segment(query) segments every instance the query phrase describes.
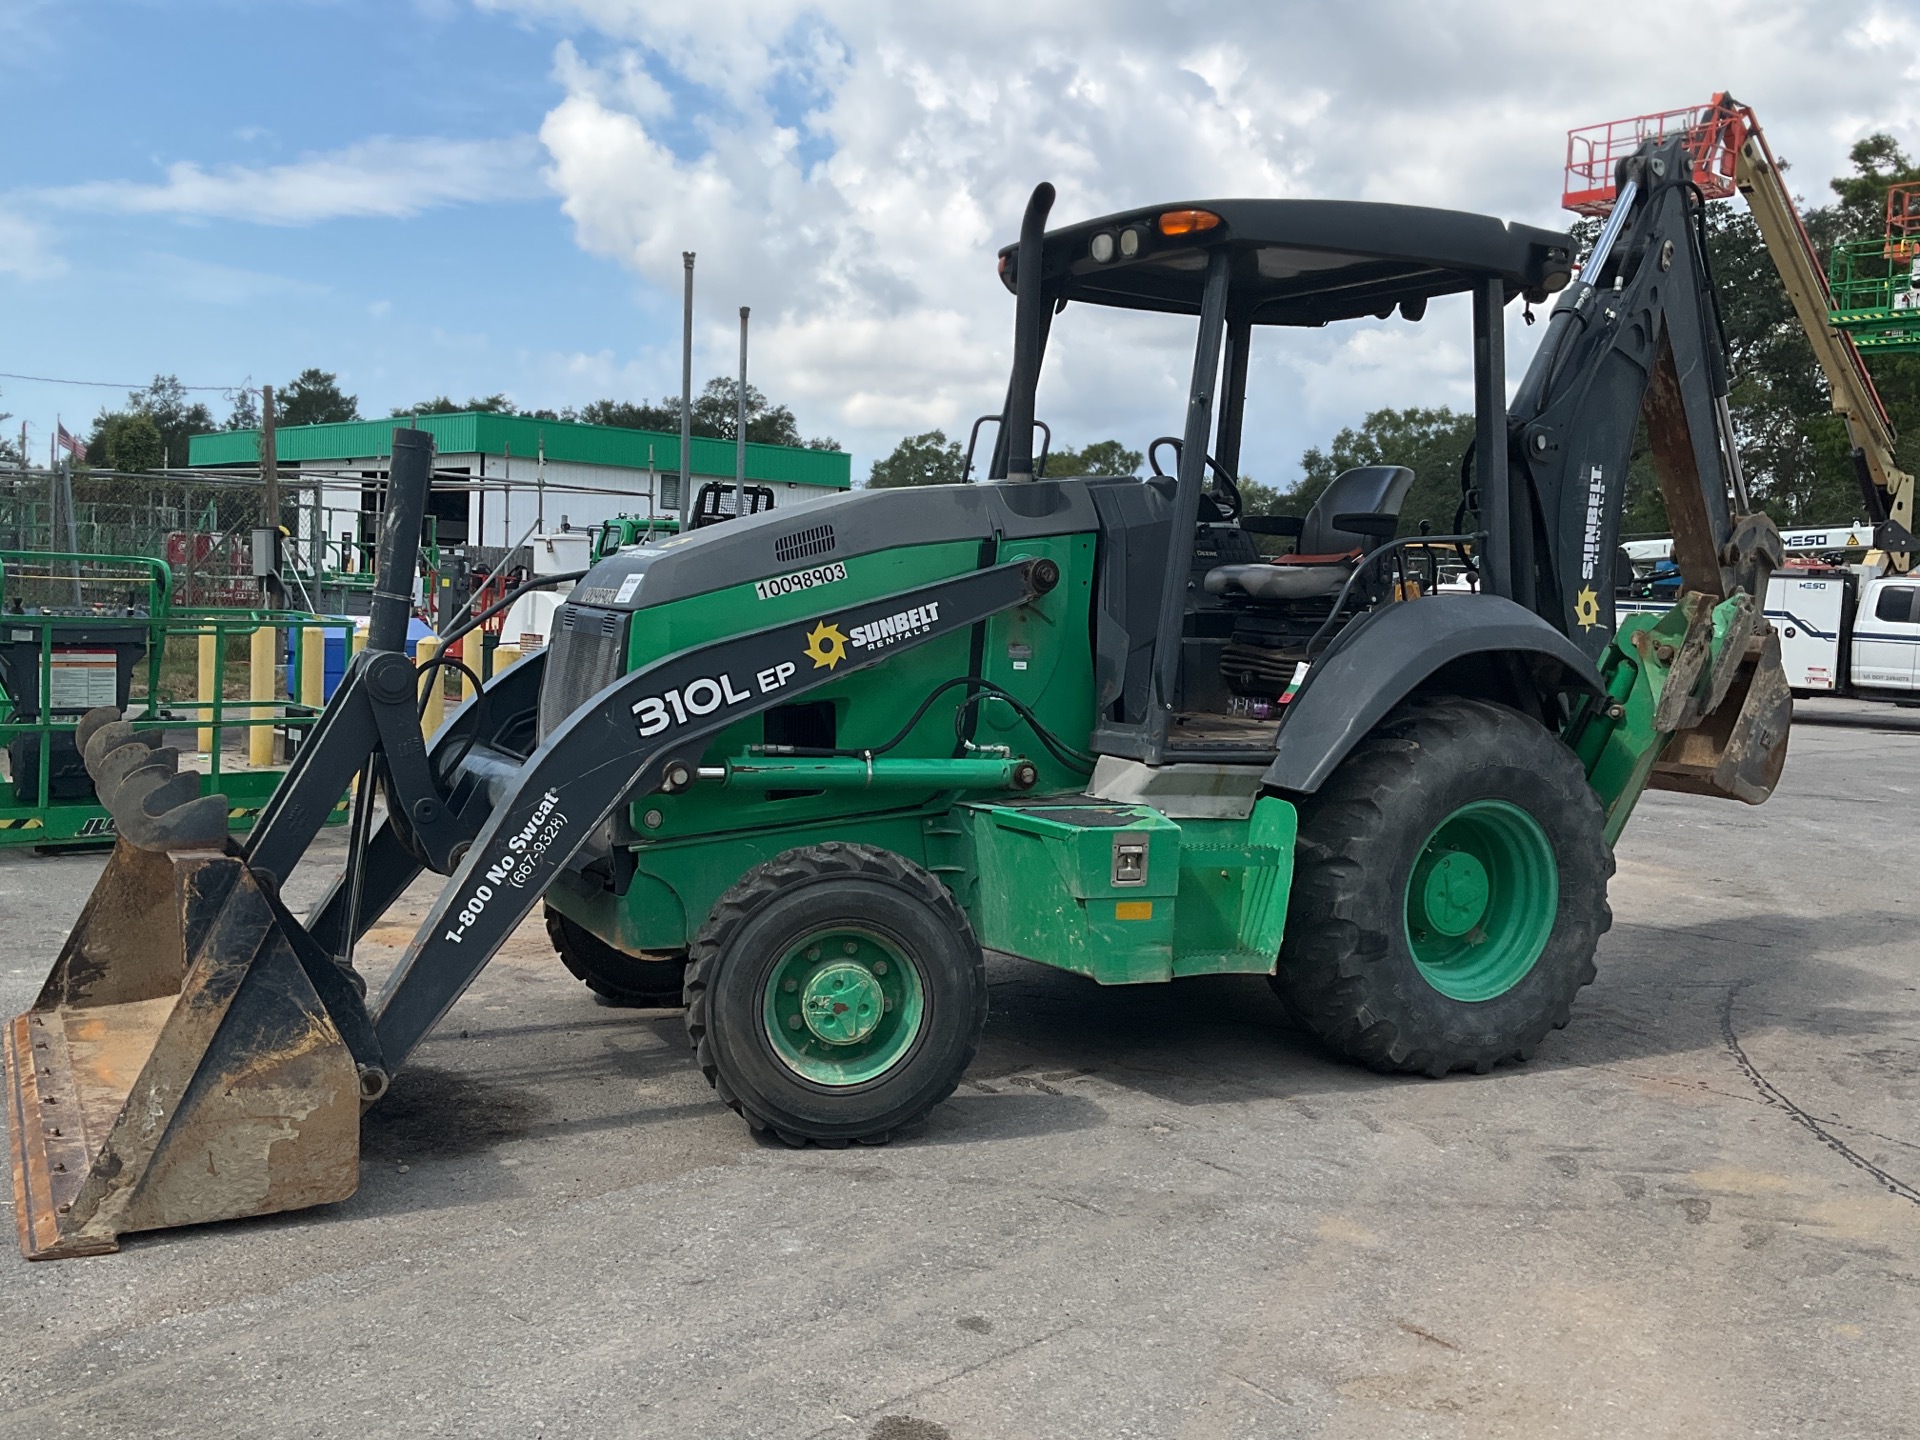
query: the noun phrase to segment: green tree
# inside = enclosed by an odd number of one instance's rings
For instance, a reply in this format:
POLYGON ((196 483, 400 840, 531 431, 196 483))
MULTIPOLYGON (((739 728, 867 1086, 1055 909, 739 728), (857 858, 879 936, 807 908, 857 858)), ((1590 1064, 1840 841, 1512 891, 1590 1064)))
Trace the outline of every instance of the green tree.
POLYGON ((1050 451, 1046 461, 1044 473, 1048 477, 1113 476, 1137 474, 1144 459, 1143 453, 1125 448, 1119 441, 1110 439, 1091 443, 1080 450, 1065 448, 1050 451))
MULTIPOLYGON (((576 413, 562 416, 588 423, 678 435, 681 407, 679 396, 668 396, 655 403, 605 399, 591 402, 576 413)), ((838 451, 838 442, 831 437, 802 438, 793 412, 788 406, 773 404, 764 393, 749 383, 747 390, 747 439, 751 442, 838 451)), ((692 402, 689 430, 695 436, 732 441, 736 434, 738 380, 720 375, 709 380, 692 402)))
POLYGON ((1460 497, 1460 465, 1474 431, 1473 415, 1441 407, 1375 410, 1366 416, 1358 428, 1344 427, 1326 449, 1312 447, 1301 456, 1302 477, 1277 498, 1277 510, 1249 512, 1303 514, 1340 472, 1360 466, 1395 463, 1413 469, 1416 476, 1401 510, 1400 534, 1417 533, 1421 521, 1429 521, 1435 533, 1451 533, 1460 497))
POLYGON ((144 411, 134 410, 109 415, 98 434, 107 464, 115 470, 138 473, 160 467, 163 459, 163 436, 153 417, 144 411))
POLYGON ((7 424, 12 418, 11 414, 0 411, 0 464, 18 465, 22 463, 21 449, 15 434, 7 424))
POLYGON ((867 483, 867 488, 888 488, 959 483, 962 477, 963 450, 958 442, 949 442, 943 431, 937 430, 903 438, 888 457, 874 462, 867 483))
POLYGON ((188 440, 191 435, 209 433, 216 428, 212 414, 205 404, 189 400, 187 391, 174 375, 156 375, 148 387, 129 393, 125 411, 102 410, 96 418, 86 453, 88 465, 111 465, 105 441, 105 429, 114 417, 137 413, 148 417, 160 437, 160 450, 147 468, 164 465, 185 466, 188 460, 188 440))
POLYGON ((259 427, 261 418, 259 405, 258 392, 250 387, 244 387, 229 394, 230 414, 224 428, 230 431, 255 429, 259 427))
POLYGON ((473 397, 463 404, 454 401, 446 395, 436 396, 429 400, 409 406, 393 408, 389 418, 404 418, 416 415, 467 413, 473 412, 509 415, 521 414, 505 394, 496 393, 485 397, 473 397))
POLYGON ((1920 170, 1892 136, 1878 132, 1855 143, 1848 154, 1853 173, 1834 178, 1829 186, 1837 197, 1838 225, 1851 238, 1867 238, 1884 233, 1887 191, 1894 185, 1920 180, 1920 170))
POLYGON ((583 423, 664 433, 677 434, 679 427, 679 406, 677 397, 657 404, 606 399, 590 402, 577 413, 577 419, 583 423))
POLYGON ((287 426, 355 421, 360 419, 357 396, 345 394, 340 388, 337 375, 314 367, 309 367, 276 393, 276 424, 287 426))

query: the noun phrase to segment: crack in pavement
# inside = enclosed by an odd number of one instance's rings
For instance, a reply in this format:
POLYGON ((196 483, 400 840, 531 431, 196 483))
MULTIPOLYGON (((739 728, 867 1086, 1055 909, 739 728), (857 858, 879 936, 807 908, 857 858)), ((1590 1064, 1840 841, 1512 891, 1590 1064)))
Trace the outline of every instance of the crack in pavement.
POLYGON ((1886 1171, 1855 1151, 1814 1117, 1796 1104, 1763 1075, 1740 1044, 1733 1022, 1734 1005, 1740 991, 1752 982, 1743 978, 1729 987, 1721 1008, 1721 1028, 1726 1049, 1768 1105, 1777 1106, 1834 1152, 1881 1183, 1892 1194, 1920 1207, 1920 1190, 1886 1171))

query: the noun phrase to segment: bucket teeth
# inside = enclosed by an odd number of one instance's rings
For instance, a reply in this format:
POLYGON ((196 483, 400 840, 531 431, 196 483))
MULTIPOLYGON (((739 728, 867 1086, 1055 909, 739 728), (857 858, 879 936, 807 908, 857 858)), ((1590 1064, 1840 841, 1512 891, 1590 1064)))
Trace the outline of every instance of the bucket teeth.
POLYGON ((77 724, 75 730, 75 745, 84 756, 93 737, 104 726, 121 720, 121 713, 117 707, 109 706, 95 708, 86 712, 77 724))
MULTIPOLYGON (((161 737, 157 731, 136 732, 130 722, 116 718, 87 729, 76 728, 76 740, 89 773, 96 773, 96 767, 105 756, 119 749, 134 745, 150 751, 158 748, 161 737)), ((81 725, 85 726, 88 719, 117 712, 95 710, 82 720, 81 725)))
POLYGON ((119 794, 125 782, 135 773, 150 770, 169 777, 177 771, 178 752, 171 749, 154 750, 138 744, 127 744, 107 753, 90 769, 100 803, 111 812, 117 807, 119 794))
POLYGON ((100 804, 113 816, 116 832, 137 848, 151 851, 218 850, 224 846, 228 832, 228 800, 221 794, 202 795, 198 773, 178 771, 178 750, 158 747, 158 732, 136 730, 112 707, 90 710, 75 731, 100 804))

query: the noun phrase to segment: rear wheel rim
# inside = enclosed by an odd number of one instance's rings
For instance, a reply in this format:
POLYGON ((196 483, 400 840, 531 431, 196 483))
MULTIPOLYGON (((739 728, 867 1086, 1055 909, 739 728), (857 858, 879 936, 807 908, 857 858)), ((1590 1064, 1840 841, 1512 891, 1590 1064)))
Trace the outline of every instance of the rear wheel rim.
POLYGON ((913 1049, 925 1024, 925 987, 919 968, 896 942, 861 927, 836 926, 812 932, 787 948, 768 974, 763 1001, 764 1030, 771 1050, 784 1066, 810 1082, 839 1089, 878 1080, 901 1063, 913 1049))
POLYGON ((1428 985, 1449 998, 1470 1003, 1494 999, 1509 992, 1533 970, 1551 936, 1558 910, 1558 871, 1551 841, 1537 820, 1521 807, 1502 800, 1480 800, 1457 808, 1429 835, 1414 863, 1405 891, 1405 921, 1408 943, 1416 966, 1428 985))

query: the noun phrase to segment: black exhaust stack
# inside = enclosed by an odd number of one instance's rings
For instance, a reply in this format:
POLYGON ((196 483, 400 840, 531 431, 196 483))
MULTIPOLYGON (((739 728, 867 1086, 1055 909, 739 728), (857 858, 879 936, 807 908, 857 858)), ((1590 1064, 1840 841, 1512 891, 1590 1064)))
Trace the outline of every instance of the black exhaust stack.
POLYGON ((1024 214, 1016 260, 1016 319, 1014 363, 1003 430, 1007 457, 1005 479, 1011 482, 1030 482, 1034 477, 1033 436, 1038 370, 1048 318, 1044 294, 1043 245, 1047 218, 1056 197, 1055 187, 1043 181, 1032 193, 1024 214))

